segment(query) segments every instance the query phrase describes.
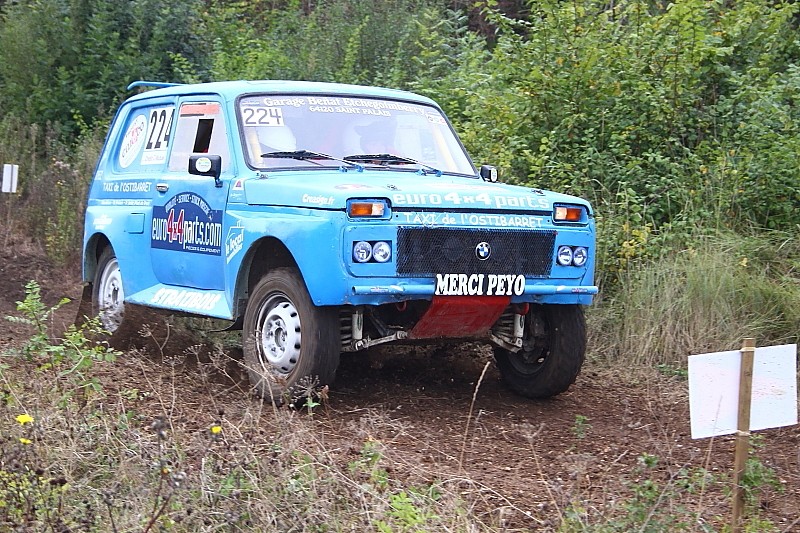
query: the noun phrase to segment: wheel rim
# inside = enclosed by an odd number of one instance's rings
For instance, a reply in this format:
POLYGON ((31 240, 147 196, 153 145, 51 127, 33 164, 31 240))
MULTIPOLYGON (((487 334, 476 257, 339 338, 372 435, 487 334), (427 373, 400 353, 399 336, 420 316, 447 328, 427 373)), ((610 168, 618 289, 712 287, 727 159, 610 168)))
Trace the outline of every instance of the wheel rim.
POLYGON ((259 309, 257 323, 259 327, 257 335, 259 362, 263 371, 274 372, 285 375, 291 373, 299 361, 301 349, 301 323, 299 313, 291 301, 284 294, 270 296, 259 309))
POLYGON ((110 332, 114 332, 121 325, 124 313, 124 293, 121 274, 116 258, 112 258, 106 264, 102 272, 98 289, 99 316, 103 327, 110 332))
POLYGON ((512 354, 509 358, 510 364, 519 372, 525 374, 534 374, 542 369, 550 352, 550 329, 549 324, 545 321, 534 317, 532 320, 528 321, 525 333, 525 337, 522 350, 512 354))
POLYGON ((521 351, 511 356, 510 359, 511 364, 520 372, 530 374, 536 373, 544 364, 548 353, 544 350, 532 350, 534 351, 521 350, 521 351))

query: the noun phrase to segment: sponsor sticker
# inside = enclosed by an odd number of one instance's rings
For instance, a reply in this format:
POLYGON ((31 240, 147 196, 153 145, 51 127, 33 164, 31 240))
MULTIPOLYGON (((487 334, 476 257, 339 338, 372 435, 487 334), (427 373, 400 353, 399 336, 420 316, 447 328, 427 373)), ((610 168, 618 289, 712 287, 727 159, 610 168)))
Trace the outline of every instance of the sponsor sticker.
POLYGON ((151 200, 147 199, 98 199, 96 204, 103 206, 147 206, 151 204, 151 200))
POLYGON ((469 226, 506 227, 522 228, 542 228, 545 219, 541 216, 525 215, 506 215, 471 213, 434 213, 412 212, 396 212, 395 216, 401 223, 410 224, 417 224, 427 226, 452 225, 469 226))
POLYGON ((198 172, 205 173, 211 171, 211 160, 207 157, 202 157, 197 159, 196 164, 196 169, 198 172))
POLYGON ((230 227, 227 236, 225 245, 226 263, 230 263, 233 257, 242 250, 244 241, 244 227, 240 225, 242 223, 238 222, 236 226, 230 227))
POLYGON ((220 299, 222 295, 218 293, 206 293, 198 291, 186 290, 181 290, 169 288, 160 288, 153 296, 149 302, 154 305, 183 309, 187 310, 208 311, 212 311, 220 299))
POLYGON ((153 248, 211 255, 221 255, 222 243, 222 211, 212 209, 205 199, 192 192, 183 192, 174 196, 163 206, 154 206, 151 233, 151 244, 153 248))
POLYGON ((525 289, 525 275, 483 274, 436 274, 436 280, 435 295, 468 296, 519 296, 523 294, 525 289))
POLYGON ((102 186, 103 192, 118 193, 149 193, 153 182, 147 181, 103 181, 102 186))
POLYGON ((125 133, 120 147, 119 156, 119 166, 126 169, 136 159, 145 143, 146 138, 147 120, 144 114, 140 114, 132 120, 125 133))
POLYGON ((334 197, 330 196, 315 196, 304 194, 301 200, 305 203, 322 206, 327 206, 332 205, 334 201, 334 197))
POLYGON ((105 214, 102 214, 94 220, 94 225, 95 229, 101 230, 112 223, 112 219, 105 214))
POLYGON ((399 206, 404 205, 442 205, 485 206, 498 209, 516 208, 551 209, 548 199, 532 195, 522 196, 501 195, 491 194, 484 192, 473 195, 467 195, 456 192, 451 192, 446 194, 434 193, 395 193, 392 198, 393 205, 399 206))
POLYGON ((375 188, 369 185, 363 184, 341 184, 334 186, 335 189, 344 190, 356 190, 370 189, 375 188))

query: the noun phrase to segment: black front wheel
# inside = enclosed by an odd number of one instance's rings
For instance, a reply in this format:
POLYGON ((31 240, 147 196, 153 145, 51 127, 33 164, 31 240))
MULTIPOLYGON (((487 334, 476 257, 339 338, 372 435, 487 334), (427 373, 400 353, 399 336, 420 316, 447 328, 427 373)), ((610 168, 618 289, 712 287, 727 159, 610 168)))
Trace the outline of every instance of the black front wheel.
POLYGON ((525 332, 523 340, 523 348, 516 353, 499 347, 494 348, 495 359, 504 382, 515 392, 528 398, 549 398, 565 391, 575 382, 584 361, 587 341, 585 319, 582 306, 577 305, 543 305, 533 306, 525 318, 525 332))
POLYGON ((333 309, 315 306, 312 302, 300 274, 296 269, 280 268, 269 272, 256 284, 250 296, 245 313, 243 328, 244 357, 251 382, 262 397, 281 404, 293 386, 306 376, 320 386, 332 383, 338 365, 340 345, 337 313, 333 309))

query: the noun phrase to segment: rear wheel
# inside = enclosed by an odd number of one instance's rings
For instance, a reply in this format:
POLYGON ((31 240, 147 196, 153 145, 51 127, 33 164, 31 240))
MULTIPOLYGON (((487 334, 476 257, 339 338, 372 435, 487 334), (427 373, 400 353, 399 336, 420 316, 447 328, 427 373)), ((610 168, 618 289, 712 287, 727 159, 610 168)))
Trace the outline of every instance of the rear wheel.
POLYGON ((122 326, 125 314, 124 293, 121 273, 117 259, 111 246, 105 248, 99 259, 94 279, 92 295, 92 310, 94 316, 98 316, 104 329, 111 333, 115 332, 122 326))
POLYGON ((523 340, 523 348, 516 353, 499 347, 494 348, 495 358, 503 380, 514 392, 530 398, 547 398, 565 391, 573 384, 579 373, 585 359, 586 343, 586 328, 583 308, 578 305, 546 305, 532 307, 525 319, 525 334, 523 340))
POLYGON ((243 328, 245 361, 251 382, 262 397, 281 404, 289 394, 290 390, 306 376, 314 385, 322 386, 332 383, 339 361, 338 316, 334 309, 315 306, 312 302, 300 274, 296 269, 280 268, 267 273, 256 285, 250 296, 245 314, 243 328))

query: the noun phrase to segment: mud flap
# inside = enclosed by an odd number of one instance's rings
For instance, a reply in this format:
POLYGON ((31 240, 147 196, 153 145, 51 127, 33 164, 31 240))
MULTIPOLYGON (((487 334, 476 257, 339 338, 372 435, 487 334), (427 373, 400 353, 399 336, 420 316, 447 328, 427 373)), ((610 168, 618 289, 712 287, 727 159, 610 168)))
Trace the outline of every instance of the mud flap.
POLYGON ((431 305, 409 333, 409 338, 414 339, 449 338, 475 338, 485 336, 500 317, 510 302, 511 297, 485 296, 434 296, 431 305))

